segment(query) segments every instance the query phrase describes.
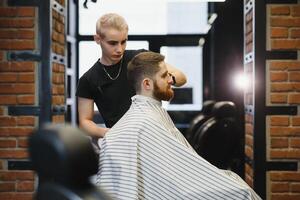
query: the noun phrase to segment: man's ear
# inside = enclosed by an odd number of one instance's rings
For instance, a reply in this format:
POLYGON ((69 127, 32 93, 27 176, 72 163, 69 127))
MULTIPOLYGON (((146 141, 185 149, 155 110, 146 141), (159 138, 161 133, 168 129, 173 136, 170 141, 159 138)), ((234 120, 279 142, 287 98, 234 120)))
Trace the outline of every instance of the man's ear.
POLYGON ((101 38, 101 36, 97 34, 95 36, 94 34, 94 39, 97 44, 100 44, 101 38))
POLYGON ((148 78, 144 78, 141 84, 142 84, 142 89, 146 91, 152 90, 153 88, 153 81, 152 80, 148 78))

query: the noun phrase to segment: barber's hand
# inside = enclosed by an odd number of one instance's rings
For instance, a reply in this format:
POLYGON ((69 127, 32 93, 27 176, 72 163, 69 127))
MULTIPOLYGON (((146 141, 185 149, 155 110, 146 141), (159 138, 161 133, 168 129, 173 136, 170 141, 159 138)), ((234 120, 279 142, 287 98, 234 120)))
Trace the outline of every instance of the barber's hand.
POLYGON ((106 133, 111 129, 109 128, 104 128, 104 135, 106 135, 106 133))

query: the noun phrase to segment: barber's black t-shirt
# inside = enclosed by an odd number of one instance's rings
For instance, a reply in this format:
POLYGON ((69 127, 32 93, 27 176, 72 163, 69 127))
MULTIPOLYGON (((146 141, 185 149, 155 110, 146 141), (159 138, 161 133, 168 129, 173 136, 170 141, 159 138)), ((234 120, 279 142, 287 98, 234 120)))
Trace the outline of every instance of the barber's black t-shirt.
POLYGON ((125 113, 129 108, 131 104, 131 98, 135 93, 133 86, 128 83, 127 76, 127 65, 130 60, 137 54, 147 50, 141 49, 139 50, 126 50, 123 56, 122 66, 121 71, 119 77, 115 80, 111 80, 108 76, 103 69, 104 66, 106 70, 110 75, 113 79, 117 76, 121 62, 115 64, 111 66, 105 66, 98 61, 79 79, 78 88, 77 86, 76 96, 91 99, 93 99, 97 106, 99 111, 101 114, 107 127, 112 127, 125 113))

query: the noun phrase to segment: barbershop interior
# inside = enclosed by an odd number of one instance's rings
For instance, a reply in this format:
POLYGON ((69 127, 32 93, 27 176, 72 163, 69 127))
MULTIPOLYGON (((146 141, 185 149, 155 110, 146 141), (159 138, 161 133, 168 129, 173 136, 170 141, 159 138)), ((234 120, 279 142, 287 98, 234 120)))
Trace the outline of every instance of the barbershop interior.
POLYGON ((0 0, 0 200, 44 200, 177 199, 243 199, 300 200, 300 0, 0 0), (145 64, 152 62, 147 55, 163 55, 163 60, 155 64, 156 68, 168 71, 164 77, 159 75, 160 71, 151 72, 141 71, 141 77, 129 78, 137 60, 145 64), (165 82, 173 96, 167 99, 159 96, 158 91, 165 82), (138 83, 132 87, 130 81, 138 83))

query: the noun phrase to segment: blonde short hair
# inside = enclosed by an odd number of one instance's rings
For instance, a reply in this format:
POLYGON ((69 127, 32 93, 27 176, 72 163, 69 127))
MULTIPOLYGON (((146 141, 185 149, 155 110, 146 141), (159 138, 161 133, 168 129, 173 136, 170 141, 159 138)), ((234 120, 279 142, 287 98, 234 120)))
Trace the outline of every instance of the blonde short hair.
POLYGON ((96 27, 96 33, 101 36, 103 36, 104 32, 103 33, 102 29, 107 28, 113 28, 119 31, 124 31, 124 30, 128 32, 128 25, 125 19, 121 16, 115 13, 108 13, 103 15, 97 20, 96 27))

